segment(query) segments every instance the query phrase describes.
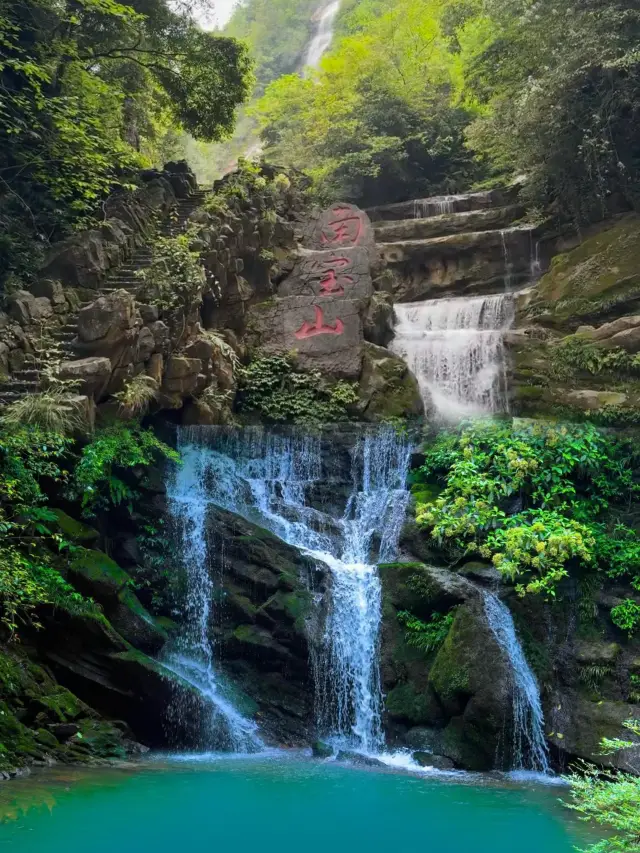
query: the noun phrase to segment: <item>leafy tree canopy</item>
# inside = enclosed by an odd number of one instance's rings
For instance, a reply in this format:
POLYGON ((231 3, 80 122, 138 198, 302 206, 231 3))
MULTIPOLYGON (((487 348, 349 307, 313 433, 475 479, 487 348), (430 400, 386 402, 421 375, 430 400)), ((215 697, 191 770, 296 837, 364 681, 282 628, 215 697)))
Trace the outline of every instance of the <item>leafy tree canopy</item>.
POLYGON ((205 140, 221 139, 233 130, 235 108, 247 95, 251 82, 251 63, 246 48, 234 39, 218 37, 200 30, 188 14, 172 12, 166 0, 136 0, 129 6, 110 0, 0 0, 0 223, 5 231, 0 244, 0 275, 12 272, 19 276, 29 272, 39 260, 33 249, 33 237, 42 245, 64 233, 65 228, 84 224, 106 193, 116 185, 126 185, 137 167, 159 163, 162 153, 162 140, 167 128, 180 127, 205 140))

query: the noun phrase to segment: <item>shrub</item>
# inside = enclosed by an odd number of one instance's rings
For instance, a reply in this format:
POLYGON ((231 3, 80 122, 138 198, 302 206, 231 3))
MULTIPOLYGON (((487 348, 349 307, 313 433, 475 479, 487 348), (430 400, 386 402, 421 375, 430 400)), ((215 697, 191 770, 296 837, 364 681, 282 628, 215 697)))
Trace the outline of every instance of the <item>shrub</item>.
POLYGON ((426 449, 424 465, 414 474, 414 492, 427 498, 417 504, 417 520, 450 560, 472 552, 491 560, 510 581, 519 581, 518 593, 542 593, 553 596, 560 581, 569 574, 571 568, 579 569, 581 574, 601 568, 614 578, 624 573, 634 576, 640 567, 640 541, 636 532, 614 520, 616 506, 620 512, 640 491, 634 472, 638 454, 631 444, 609 437, 591 425, 517 424, 475 423, 441 435, 426 449))
POLYGON ((408 644, 426 653, 434 652, 438 650, 446 638, 453 622, 455 607, 449 613, 445 614, 434 612, 428 622, 423 621, 406 611, 399 611, 397 615, 400 622, 406 627, 405 639, 408 644))
POLYGON ((284 356, 264 356, 259 357, 240 369, 238 374, 239 384, 238 407, 240 411, 255 411, 271 422, 317 425, 324 423, 343 421, 349 418, 350 409, 358 400, 356 386, 343 381, 328 386, 319 371, 303 372, 295 370, 293 357, 284 356))

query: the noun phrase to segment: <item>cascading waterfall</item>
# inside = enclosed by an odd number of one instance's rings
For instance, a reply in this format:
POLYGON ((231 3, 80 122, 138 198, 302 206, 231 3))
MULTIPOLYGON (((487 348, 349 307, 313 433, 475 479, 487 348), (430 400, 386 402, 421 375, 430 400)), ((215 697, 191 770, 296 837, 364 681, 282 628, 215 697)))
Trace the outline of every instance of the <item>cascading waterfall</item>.
POLYGON ((544 734, 544 720, 538 683, 527 661, 515 629, 512 616, 508 608, 495 594, 484 591, 484 611, 491 631, 501 649, 510 662, 512 673, 513 719, 513 735, 512 756, 515 769, 527 769, 549 773, 548 752, 544 734))
MULTIPOLYGON (((180 444, 185 463, 199 480, 183 493, 186 502, 195 501, 199 507, 188 512, 204 516, 202 505, 213 504, 257 523, 326 566, 329 579, 328 589, 329 603, 326 622, 314 654, 317 683, 319 729, 344 745, 369 752, 382 748, 380 676, 378 666, 378 643, 381 603, 380 583, 373 560, 386 561, 393 559, 409 498, 405 485, 412 450, 407 440, 388 427, 359 435, 351 450, 351 488, 342 517, 336 518, 313 506, 310 499, 313 487, 325 481, 321 438, 297 432, 271 433, 258 428, 233 429, 181 428, 180 444)), ((193 607, 193 621, 202 620, 200 609, 193 607)))
MULTIPOLYGON (((202 744, 205 748, 220 748, 233 751, 254 751, 263 747, 255 723, 243 717, 226 694, 224 681, 216 671, 213 645, 210 638, 210 628, 214 587, 206 531, 206 517, 209 503, 203 480, 205 460, 198 448, 178 441, 183 463, 176 471, 168 490, 171 514, 179 540, 187 581, 184 628, 179 638, 170 648, 163 661, 164 665, 198 691, 210 707, 210 716, 203 721, 202 744)), ((179 715, 183 709, 177 708, 179 715)))
POLYGON ((427 218, 436 215, 452 214, 455 210, 455 202, 465 197, 458 195, 446 195, 438 197, 434 197, 426 199, 415 199, 413 213, 415 219, 427 218))
POLYGON ((305 66, 313 69, 317 68, 324 54, 330 46, 333 38, 333 27, 340 8, 341 0, 332 0, 322 11, 319 18, 317 30, 309 45, 304 64, 305 66))
POLYGON ((395 337, 390 348, 406 360, 410 368, 417 378, 426 407, 433 406, 442 420, 456 420, 462 417, 499 413, 507 409, 503 332, 513 320, 513 302, 510 293, 470 298, 439 299, 416 303, 398 303, 395 307, 396 320, 395 337))

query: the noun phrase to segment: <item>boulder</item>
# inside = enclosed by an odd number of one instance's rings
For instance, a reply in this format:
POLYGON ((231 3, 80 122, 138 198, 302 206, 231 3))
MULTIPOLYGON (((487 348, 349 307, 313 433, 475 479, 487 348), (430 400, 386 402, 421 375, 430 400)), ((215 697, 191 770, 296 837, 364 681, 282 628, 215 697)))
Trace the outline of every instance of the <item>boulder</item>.
POLYGON ((53 306, 66 306, 66 301, 64 291, 62 284, 58 281, 47 279, 38 279, 31 287, 31 292, 37 297, 45 297, 50 301, 53 306))
POLYGON ((179 394, 182 396, 186 396, 190 394, 195 390, 198 380, 198 376, 202 368, 202 363, 200 359, 190 358, 185 356, 171 355, 167 360, 166 366, 163 379, 163 389, 171 394, 179 394))
POLYGON ((112 719, 126 721, 137 739, 151 747, 203 748, 207 742, 205 735, 210 720, 211 708, 199 693, 163 666, 126 642, 103 615, 73 613, 51 606, 41 608, 40 618, 43 628, 35 637, 39 658, 44 661, 60 683, 93 708, 112 719), (177 706, 181 708, 181 715, 167 722, 170 709, 177 706))
POLYGON ((327 297, 320 302, 312 296, 294 296, 252 306, 249 313, 249 322, 256 345, 269 354, 284 354, 296 351, 299 367, 304 370, 318 370, 334 378, 355 379, 360 375, 363 355, 363 342, 362 321, 358 303, 343 298, 327 297))
POLYGON ((122 261, 126 250, 126 236, 123 230, 102 228, 79 232, 66 240, 52 246, 40 271, 40 277, 60 281, 64 286, 97 290, 100 286, 108 270, 122 261))
POLYGON ((151 329, 144 325, 139 332, 136 344, 135 361, 138 362, 145 362, 150 358, 156 347, 155 338, 151 329))
POLYGON ((90 344, 97 342, 104 343, 118 343, 134 325, 135 319, 135 300, 132 295, 125 290, 119 290, 104 296, 102 296, 84 308, 80 310, 78 320, 78 338, 81 343, 90 344))
POLYGON ((214 353, 214 346, 210 339, 204 335, 200 335, 192 341, 185 347, 184 352, 185 355, 190 358, 199 359, 203 362, 209 361, 214 353))
POLYGON ((409 418, 421 416, 424 410, 422 399, 416 378, 410 371, 405 361, 385 348, 371 343, 365 343, 362 370, 359 388, 359 410, 364 419, 370 421, 387 420, 391 418, 409 418))
POLYGON ((413 760, 422 767, 430 767, 439 770, 452 770, 455 766, 453 761, 449 758, 445 756, 420 751, 416 751, 412 755, 413 760))
POLYGON ((370 342, 379 346, 386 347, 393 337, 393 302, 391 294, 381 291, 373 293, 364 317, 364 324, 363 329, 365 339, 370 342))
POLYGON ((640 708, 624 702, 607 699, 592 700, 571 689, 562 689, 554 691, 544 709, 549 743, 567 762, 577 757, 600 765, 623 768, 640 775, 640 746, 617 753, 603 755, 600 743, 603 738, 618 738, 625 739, 625 730, 622 724, 625 720, 638 717, 640 708))
POLYGON ((576 248, 555 257, 550 268, 518 304, 516 322, 520 325, 533 322, 565 331, 573 331, 586 324, 600 327, 603 332, 596 331, 597 340, 600 333, 608 337, 608 330, 602 328, 602 324, 625 314, 635 314, 640 298, 640 217, 636 213, 605 221, 600 229, 583 240, 576 248))
POLYGON ((219 614, 221 622, 212 619, 211 634, 224 644, 225 652, 222 664, 235 683, 258 705, 261 725, 276 742, 293 745, 309 744, 314 726, 314 689, 309 666, 309 642, 307 636, 307 619, 313 606, 312 596, 304 579, 309 577, 315 588, 320 588, 324 576, 312 560, 264 529, 211 505, 207 515, 207 529, 214 542, 224 541, 224 573, 219 576, 220 562, 214 559, 210 568, 213 577, 223 585, 225 606, 219 614))
POLYGON ((335 753, 334 749, 331 745, 319 740, 315 740, 312 745, 312 755, 317 758, 331 758, 335 753))
POLYGON ((34 296, 31 292, 21 290, 9 295, 6 300, 7 309, 9 316, 16 320, 22 326, 27 326, 33 323, 40 323, 50 319, 53 315, 53 306, 49 299, 45 296, 34 296))
POLYGON ((99 400, 104 394, 110 381, 112 370, 111 361, 105 357, 90 357, 82 359, 62 362, 59 369, 59 377, 64 380, 76 380, 78 384, 78 391, 82 394, 99 400))
POLYGON ((348 299, 356 301, 363 307, 367 305, 373 293, 373 287, 370 269, 370 255, 366 248, 358 246, 337 250, 313 251, 302 252, 291 273, 278 287, 278 297, 299 296, 307 296, 322 300, 329 296, 343 296, 348 299))
POLYGON ((161 353, 155 352, 150 356, 146 371, 147 375, 155 381, 159 387, 160 383, 161 385, 164 367, 164 360, 161 353))

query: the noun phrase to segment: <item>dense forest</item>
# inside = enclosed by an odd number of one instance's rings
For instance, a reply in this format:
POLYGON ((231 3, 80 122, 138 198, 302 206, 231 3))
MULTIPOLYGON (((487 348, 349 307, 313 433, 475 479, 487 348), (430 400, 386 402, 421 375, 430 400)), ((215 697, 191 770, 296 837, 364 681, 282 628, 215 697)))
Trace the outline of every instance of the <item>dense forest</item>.
POLYGON ((581 222, 601 217, 617 205, 637 204, 638 168, 638 12, 629 3, 590 2, 475 2, 364 0, 343 5, 335 45, 312 80, 293 73, 268 85, 257 109, 269 154, 311 171, 324 198, 340 196, 369 205, 413 196, 455 192, 486 181, 509 180, 526 173, 529 204, 545 211, 550 207, 581 222))
POLYGON ((595 853, 640 850, 640 456, 637 443, 640 418, 640 10, 629 0, 346 0, 330 19, 330 45, 313 68, 304 63, 330 4, 312 0, 239 0, 222 30, 204 31, 190 0, 0 0, 0 780, 18 775, 23 766, 126 762, 151 748, 244 753, 290 746, 324 760, 398 770, 400 752, 411 770, 511 771, 566 775, 568 808, 609 834, 588 848, 595 853))

